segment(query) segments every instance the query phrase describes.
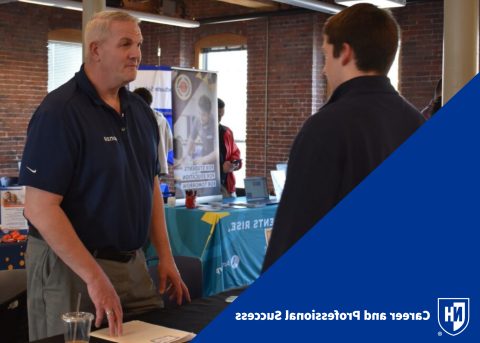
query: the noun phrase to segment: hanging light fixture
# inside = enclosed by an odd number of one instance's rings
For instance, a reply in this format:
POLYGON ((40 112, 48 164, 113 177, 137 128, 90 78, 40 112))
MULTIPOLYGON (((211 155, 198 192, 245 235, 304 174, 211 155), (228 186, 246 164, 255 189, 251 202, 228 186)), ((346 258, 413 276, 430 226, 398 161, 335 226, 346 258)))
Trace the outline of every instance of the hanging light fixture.
POLYGON ((312 10, 330 14, 334 14, 338 13, 343 9, 342 7, 327 3, 321 1, 311 0, 275 0, 279 2, 300 7, 312 10))
POLYGON ((406 0, 335 0, 335 3, 345 6, 351 6, 360 3, 369 3, 374 5, 380 8, 385 8, 402 7, 406 5, 406 0))
MULTIPOLYGON (((161 15, 126 10, 119 8, 106 7, 106 10, 113 11, 119 11, 128 13, 146 22, 151 22, 160 24, 176 26, 188 28, 194 28, 199 27, 200 23, 196 21, 189 20, 161 15)), ((33 4, 42 5, 67 9, 81 11, 83 10, 82 3, 73 1, 61 0, 19 0, 17 1, 33 4)), ((0 4, 5 1, 0 0, 0 4)))

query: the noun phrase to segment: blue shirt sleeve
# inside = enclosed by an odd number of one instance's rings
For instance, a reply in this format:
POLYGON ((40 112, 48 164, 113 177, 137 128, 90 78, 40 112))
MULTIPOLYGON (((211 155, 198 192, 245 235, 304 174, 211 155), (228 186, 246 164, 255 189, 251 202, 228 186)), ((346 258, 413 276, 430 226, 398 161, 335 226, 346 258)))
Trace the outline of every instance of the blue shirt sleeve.
POLYGON ((23 155, 20 173, 19 184, 33 187, 63 196, 65 195, 70 185, 78 155, 78 146, 74 134, 61 115, 47 111, 42 111, 40 107, 35 113, 29 125, 26 144, 23 155))

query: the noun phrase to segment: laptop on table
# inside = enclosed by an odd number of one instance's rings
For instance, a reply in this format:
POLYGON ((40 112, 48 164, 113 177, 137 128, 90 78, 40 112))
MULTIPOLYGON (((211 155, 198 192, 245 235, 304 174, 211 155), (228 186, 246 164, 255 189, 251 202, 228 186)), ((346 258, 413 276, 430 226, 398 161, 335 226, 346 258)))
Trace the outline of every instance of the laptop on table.
POLYGON ((246 203, 255 203, 274 204, 278 204, 279 200, 275 197, 270 197, 267 187, 267 182, 265 177, 252 177, 243 179, 245 183, 246 203))

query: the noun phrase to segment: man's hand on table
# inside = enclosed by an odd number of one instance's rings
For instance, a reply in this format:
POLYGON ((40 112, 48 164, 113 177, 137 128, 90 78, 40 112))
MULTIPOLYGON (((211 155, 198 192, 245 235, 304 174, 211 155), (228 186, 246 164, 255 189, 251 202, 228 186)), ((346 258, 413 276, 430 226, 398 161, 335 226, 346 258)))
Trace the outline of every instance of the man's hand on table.
POLYGON ((122 325, 123 317, 123 313, 120 300, 113 286, 107 276, 104 274, 87 285, 90 297, 96 309, 96 318, 95 325, 97 328, 101 325, 104 315, 106 315, 110 331, 110 336, 114 337, 118 335, 120 337, 123 333, 123 329, 122 325))
POLYGON ((191 301, 188 289, 184 283, 172 258, 165 261, 160 260, 158 265, 159 279, 159 293, 163 295, 166 291, 168 295, 171 291, 173 293, 169 296, 169 300, 177 299, 177 303, 179 306, 182 304, 183 294, 188 302, 191 301), (167 280, 171 282, 168 288, 165 291, 167 280))

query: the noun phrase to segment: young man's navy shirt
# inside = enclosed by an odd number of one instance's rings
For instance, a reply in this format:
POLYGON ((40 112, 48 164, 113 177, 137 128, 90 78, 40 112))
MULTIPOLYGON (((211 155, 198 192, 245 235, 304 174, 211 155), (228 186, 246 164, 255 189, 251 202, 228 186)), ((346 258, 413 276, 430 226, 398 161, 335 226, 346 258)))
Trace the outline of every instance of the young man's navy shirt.
POLYGON ((28 127, 27 138, 20 171, 20 184, 33 187, 63 196, 61 207, 71 222, 77 234, 88 250, 134 250, 139 249, 147 239, 151 220, 154 180, 160 169, 157 154, 159 136, 158 127, 151 110, 141 98, 122 87, 119 91, 121 115, 102 100, 86 75, 83 66, 70 81, 48 94, 33 116, 28 127))
POLYGON ((295 139, 290 152, 286 183, 276 215, 272 234, 264 261, 263 272, 272 265, 389 156, 413 134, 425 121, 422 115, 396 91, 386 76, 361 76, 349 80, 343 83, 335 90, 327 103, 315 114, 307 119, 295 139))

